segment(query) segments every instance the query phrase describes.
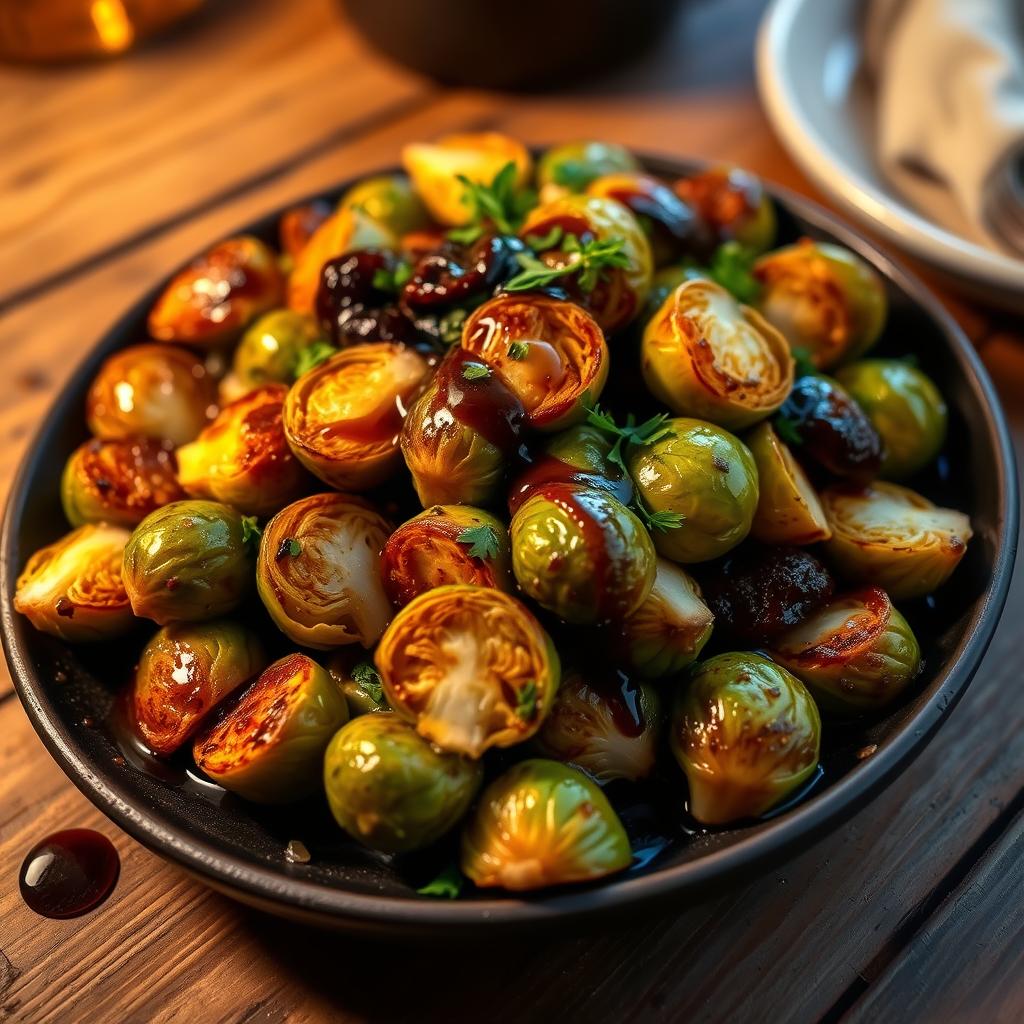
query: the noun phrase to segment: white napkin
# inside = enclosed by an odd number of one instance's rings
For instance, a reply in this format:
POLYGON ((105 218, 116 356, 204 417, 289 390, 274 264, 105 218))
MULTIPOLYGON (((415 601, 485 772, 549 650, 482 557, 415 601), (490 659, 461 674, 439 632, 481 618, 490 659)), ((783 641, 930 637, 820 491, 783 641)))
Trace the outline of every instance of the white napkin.
POLYGON ((1007 251, 986 217, 986 202, 996 176, 1005 173, 1008 162, 1024 154, 1024 5, 1018 0, 868 0, 864 30, 866 64, 875 81, 877 96, 877 155, 882 169, 891 182, 928 216, 954 232, 995 249, 1007 251))

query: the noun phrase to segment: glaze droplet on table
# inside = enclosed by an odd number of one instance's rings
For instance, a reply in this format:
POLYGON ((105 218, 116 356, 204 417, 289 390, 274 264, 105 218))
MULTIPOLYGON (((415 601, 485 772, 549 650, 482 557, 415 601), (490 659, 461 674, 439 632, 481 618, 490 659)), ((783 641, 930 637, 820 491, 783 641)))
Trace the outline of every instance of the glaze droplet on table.
POLYGON ((19 887, 26 904, 38 914, 52 918, 70 918, 86 913, 101 904, 114 889, 120 870, 119 856, 112 843, 104 835, 89 829, 70 829, 51 834, 32 847, 24 859, 19 876, 19 887))

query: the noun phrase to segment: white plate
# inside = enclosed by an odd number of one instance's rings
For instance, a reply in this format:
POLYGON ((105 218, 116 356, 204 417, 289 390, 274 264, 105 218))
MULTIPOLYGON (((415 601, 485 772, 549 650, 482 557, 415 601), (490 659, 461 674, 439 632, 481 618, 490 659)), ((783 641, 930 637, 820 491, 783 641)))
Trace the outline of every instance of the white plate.
POLYGON ((939 272, 950 284, 978 298, 1024 313, 1024 262, 1002 255, 940 227, 909 206, 884 179, 874 161, 873 107, 863 74, 859 32, 860 0, 775 0, 764 17, 758 37, 757 64, 759 91, 769 119, 786 148, 812 181, 855 219, 939 272))

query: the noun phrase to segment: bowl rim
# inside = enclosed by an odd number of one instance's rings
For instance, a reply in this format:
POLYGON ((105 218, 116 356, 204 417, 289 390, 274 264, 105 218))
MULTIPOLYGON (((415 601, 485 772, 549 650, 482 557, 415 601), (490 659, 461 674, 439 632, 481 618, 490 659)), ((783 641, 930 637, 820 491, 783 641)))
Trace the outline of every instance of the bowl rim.
MULTIPOLYGON (((294 877, 224 850, 187 832, 154 807, 144 806, 110 767, 92 764, 47 696, 47 688, 19 643, 11 596, 18 571, 14 558, 30 482, 53 429, 49 414, 43 418, 19 466, 8 497, 0 539, 0 630, 15 689, 36 732, 60 768, 90 801, 133 838, 212 887, 264 909, 339 928, 394 933, 466 932, 484 925, 519 926, 580 919, 706 892, 710 887, 782 857, 801 840, 811 841, 863 805, 919 752, 964 692, 991 640, 1010 586, 1018 533, 1017 481, 1011 437, 996 392, 975 350, 953 318, 921 282, 832 213, 785 188, 766 182, 766 190, 779 205, 861 255, 934 321, 979 405, 982 425, 996 456, 999 515, 995 565, 987 589, 941 675, 932 682, 932 694, 875 753, 809 800, 727 847, 676 865, 581 889, 529 896, 447 901, 357 893, 294 877)), ((165 277, 102 333, 51 404, 51 410, 73 403, 103 358, 118 346, 112 342, 140 321, 164 286, 165 277)), ((655 174, 680 175, 711 165, 706 161, 636 152, 643 166, 655 174)), ((356 176, 297 200, 298 204, 338 193, 370 173, 395 173, 395 167, 356 176)), ((297 203, 291 201, 223 236, 261 229, 297 203)))

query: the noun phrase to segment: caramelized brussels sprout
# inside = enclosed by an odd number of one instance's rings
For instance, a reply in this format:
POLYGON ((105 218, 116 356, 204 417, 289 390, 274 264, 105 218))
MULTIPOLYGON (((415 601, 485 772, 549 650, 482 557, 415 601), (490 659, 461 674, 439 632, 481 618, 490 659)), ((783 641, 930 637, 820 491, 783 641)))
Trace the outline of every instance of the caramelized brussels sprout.
POLYGON ((946 404, 932 380, 919 369, 901 360, 872 359, 854 363, 837 371, 837 379, 849 392, 871 421, 883 441, 881 476, 898 480, 911 476, 934 460, 945 441, 948 417, 946 404))
POLYGON ((324 754, 332 736, 349 720, 346 702, 326 670, 304 654, 294 653, 272 663, 244 693, 239 701, 221 720, 197 737, 192 748, 196 765, 214 782, 249 801, 271 804, 292 803, 315 793, 321 784, 324 754))
POLYGON ((125 440, 140 436, 163 440, 178 446, 192 440, 208 422, 215 408, 216 396, 215 387, 201 360, 186 350, 167 345, 143 344, 128 347, 110 356, 102 365, 88 392, 86 403, 87 426, 94 435, 104 440, 125 440))
POLYGON ((920 648, 911 628, 883 590, 872 586, 840 597, 774 641, 770 652, 774 658, 806 683, 824 709, 849 712, 877 710, 892 702, 918 673, 920 666, 920 648))
POLYGON ((338 731, 330 742, 324 760, 324 784, 331 811, 338 824, 355 839, 373 849, 388 853, 401 853, 425 847, 450 831, 466 812, 481 784, 483 773, 481 763, 453 754, 443 752, 421 737, 412 726, 393 715, 372 714, 355 719, 338 731))
POLYGON ((390 174, 370 177, 361 181, 349 189, 341 199, 340 208, 360 209, 377 223, 382 225, 398 237, 428 227, 431 222, 423 203, 413 189, 408 177, 401 174, 390 174))
POLYGON ((423 507, 439 504, 485 505, 495 497, 503 481, 506 458, 516 450, 525 413, 519 400, 493 371, 462 348, 453 349, 444 360, 426 390, 408 412, 400 438, 401 450, 423 507))
POLYGON ((724 288, 707 279, 696 278, 679 285, 649 322, 643 333, 642 362, 643 376, 651 393, 678 414, 706 419, 731 429, 745 428, 780 408, 793 385, 794 363, 785 338, 756 311, 737 302, 724 288))
POLYGON ((710 231, 713 245, 736 241, 752 252, 761 252, 772 246, 776 231, 776 218, 773 203, 756 176, 738 168, 718 167, 677 180, 674 186, 675 193, 693 208, 710 231))
POLYGON ((945 582, 963 557, 972 534, 969 517, 961 512, 936 506, 926 498, 909 489, 893 483, 877 482, 865 488, 835 486, 823 492, 822 501, 833 535, 824 548, 841 575, 852 581, 878 585, 897 601, 930 594, 945 582))
POLYGON ((336 650, 330 655, 326 667, 345 698, 351 718, 379 712, 389 712, 391 709, 383 693, 383 685, 379 674, 371 662, 367 660, 364 651, 349 647, 336 650))
POLYGON ((648 596, 636 611, 621 623, 616 649, 630 668, 644 677, 658 679, 677 675, 698 657, 711 635, 715 617, 702 598, 701 590, 696 581, 680 568, 660 557, 657 561, 654 584, 648 596))
POLYGON ((281 304, 284 284, 274 251, 254 236, 243 235, 220 242, 174 276, 151 310, 148 319, 148 332, 155 340, 181 343, 196 347, 214 347, 231 340, 255 317, 281 304))
POLYGON ((388 538, 382 553, 382 571, 385 590, 393 603, 400 608, 425 591, 444 585, 461 583, 512 591, 511 552, 507 528, 499 519, 482 510, 462 505, 433 506, 402 525, 388 538))
POLYGON ((228 695, 260 673, 267 663, 261 642, 251 630, 228 620, 215 620, 210 622, 173 624, 160 629, 144 647, 135 671, 131 698, 132 720, 136 731, 147 747, 158 755, 170 755, 197 731, 206 715, 228 695))
POLYGON ((294 260, 309 241, 317 229, 333 212, 333 205, 322 199, 290 208, 283 213, 278 224, 278 235, 281 249, 285 259, 281 262, 289 262, 294 260))
POLYGON ((497 132, 450 134, 432 143, 415 143, 406 145, 402 151, 402 164, 410 176, 420 197, 435 220, 446 226, 460 226, 469 223, 473 212, 464 178, 473 183, 489 185, 509 162, 515 165, 515 187, 523 187, 529 179, 532 163, 529 153, 520 142, 497 132))
POLYGON ((831 532, 817 493, 804 471, 768 422, 762 422, 747 435, 746 442, 756 463, 759 486, 759 498, 751 529, 751 536, 764 543, 802 545, 829 539, 831 532))
POLYGON ((228 613, 241 603, 251 587, 253 568, 247 524, 239 513, 228 505, 205 500, 183 500, 164 506, 151 513, 135 528, 124 550, 123 581, 135 615, 153 620, 161 625, 179 621, 200 621, 228 613))
POLYGON ((414 722, 420 734, 444 749, 477 758, 491 746, 508 747, 534 736, 553 702, 560 678, 559 657, 549 637, 523 604, 499 590, 463 585, 450 585, 427 591, 402 609, 383 635, 374 657, 390 704, 400 716, 414 722))
POLYGON ((185 497, 176 479, 174 453, 154 439, 142 438, 106 441, 95 439, 86 442, 74 451, 66 463, 61 482, 61 501, 67 519, 75 527, 91 521, 133 527, 155 508, 185 497))
POLYGON ((325 343, 324 335, 312 318, 287 309, 278 309, 263 315, 246 330, 234 353, 232 370, 221 386, 222 395, 228 400, 232 400, 262 385, 276 382, 290 385, 295 378, 301 353, 318 343, 325 343))
POLYGON ((355 496, 327 492, 301 499, 276 514, 264 527, 257 565, 257 589, 273 621, 295 643, 320 650, 359 642, 368 649, 380 636, 391 617, 391 608, 381 582, 380 554, 390 530, 386 521, 366 502, 355 496))
POLYGON ((634 683, 621 673, 588 666, 584 671, 574 670, 565 673, 551 710, 534 741, 544 756, 573 764, 602 784, 618 779, 637 781, 648 777, 654 770, 662 724, 661 705, 657 692, 650 683, 634 683))
POLYGON ((398 441, 405 410, 419 390, 430 367, 418 352, 399 344, 380 342, 345 349, 302 376, 289 391, 284 409, 284 428, 289 446, 301 463, 319 478, 334 488, 360 491, 369 489, 385 481, 401 463, 398 441))
POLYGON ((759 305, 764 316, 780 330, 792 347, 805 350, 817 368, 825 369, 860 356, 874 345, 881 333, 887 314, 887 300, 883 284, 877 273, 857 255, 844 247, 805 239, 761 256, 754 267, 754 275, 763 287, 759 305))
POLYGON ((640 498, 653 517, 653 542, 660 555, 684 564, 718 558, 745 538, 749 533, 758 501, 758 477, 751 451, 738 439, 721 428, 696 419, 678 418, 666 421, 667 432, 652 443, 632 449, 627 462, 640 498))
POLYGON ((651 591, 655 575, 655 554, 651 539, 637 516, 606 492, 583 489, 570 484, 547 484, 534 490, 518 509, 510 525, 513 571, 523 592, 567 622, 585 624, 615 620, 635 612, 651 591))
POLYGON ((671 748, 689 783, 689 811, 698 821, 712 826, 760 816, 811 777, 818 763, 820 744, 820 716, 814 701, 801 681, 768 659, 752 653, 724 653, 696 666, 686 687, 679 688, 670 729, 671 748))
POLYGON ((212 424, 194 441, 178 449, 179 482, 189 495, 224 502, 244 513, 261 517, 271 515, 309 489, 309 478, 288 447, 282 425, 283 408, 287 389, 283 384, 269 384, 252 391, 224 408, 212 424))
POLYGON ((537 170, 537 183, 540 187, 542 201, 558 198, 567 192, 577 193, 584 192, 593 181, 601 176, 640 170, 639 163, 629 150, 620 145, 595 141, 583 141, 563 144, 548 149, 538 161, 537 170))
POLYGON ((523 404, 528 424, 536 430, 559 430, 586 417, 586 407, 597 401, 607 380, 609 356, 603 333, 591 316, 577 304, 541 295, 503 294, 483 304, 466 319, 461 345, 495 373, 523 404))
POLYGON ((86 524, 70 532, 59 540, 36 551, 29 559, 17 580, 13 604, 16 611, 26 616, 37 630, 73 643, 106 640, 124 633, 134 625, 134 617, 122 579, 122 555, 130 534, 123 528, 102 524, 86 524))
POLYGON ((498 887, 517 892, 568 883, 590 881, 622 870, 630 865, 632 858, 628 837, 619 819, 599 787, 576 768, 553 761, 534 758, 515 765, 486 788, 462 835, 461 870, 479 887, 498 887))

